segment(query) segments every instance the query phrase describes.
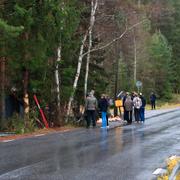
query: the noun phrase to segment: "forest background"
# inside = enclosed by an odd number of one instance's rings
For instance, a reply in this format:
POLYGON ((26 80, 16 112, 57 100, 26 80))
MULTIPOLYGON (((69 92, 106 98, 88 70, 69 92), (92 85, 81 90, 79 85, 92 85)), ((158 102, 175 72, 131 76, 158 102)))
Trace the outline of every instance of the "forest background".
MULTIPOLYGON (((55 125, 60 125, 74 121, 79 117, 79 112, 84 102, 87 93, 94 88, 95 94, 99 99, 101 93, 105 93, 114 99, 120 91, 137 91, 136 82, 141 80, 142 84, 141 90, 148 101, 150 92, 155 92, 159 100, 169 101, 174 94, 179 94, 180 90, 180 0, 174 0, 65 0, 0 0, 0 90, 1 102, 0 100, 1 129, 6 129, 13 125, 13 120, 5 120, 5 99, 11 92, 12 87, 16 88, 16 94, 19 99, 25 99, 28 103, 28 110, 23 117, 22 127, 34 125, 34 119, 38 120, 38 114, 34 112, 35 103, 32 95, 36 94, 43 109, 47 107, 51 109, 51 121, 55 125)), ((23 106, 27 106, 25 102, 23 106)))

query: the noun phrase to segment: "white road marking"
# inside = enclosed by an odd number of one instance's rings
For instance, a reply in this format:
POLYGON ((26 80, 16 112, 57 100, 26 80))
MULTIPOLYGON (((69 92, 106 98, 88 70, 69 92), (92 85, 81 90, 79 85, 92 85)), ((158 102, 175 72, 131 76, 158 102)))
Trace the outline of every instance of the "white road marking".
POLYGON ((34 137, 44 136, 46 134, 38 134, 33 136, 36 136, 34 137))
POLYGON ((13 139, 9 140, 4 140, 1 142, 6 142, 4 143, 14 141, 16 139, 13 139))

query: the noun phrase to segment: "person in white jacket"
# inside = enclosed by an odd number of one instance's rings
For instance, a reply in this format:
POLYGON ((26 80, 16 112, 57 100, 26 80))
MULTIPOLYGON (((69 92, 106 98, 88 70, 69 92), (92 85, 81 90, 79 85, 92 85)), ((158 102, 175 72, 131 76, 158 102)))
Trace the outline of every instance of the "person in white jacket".
POLYGON ((135 122, 139 123, 140 121, 140 109, 142 105, 142 101, 138 95, 136 94, 133 100, 134 110, 135 122))

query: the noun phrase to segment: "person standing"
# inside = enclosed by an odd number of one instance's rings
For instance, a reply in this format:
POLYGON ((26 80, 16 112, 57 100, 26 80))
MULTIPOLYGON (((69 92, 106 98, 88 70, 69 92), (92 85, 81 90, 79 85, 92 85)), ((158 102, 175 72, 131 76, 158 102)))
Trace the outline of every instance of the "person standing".
POLYGON ((18 98, 17 91, 17 90, 14 86, 13 88, 12 86, 11 91, 9 95, 6 99, 6 109, 5 107, 6 111, 6 118, 12 117, 14 113, 17 114, 21 113, 20 112, 20 102, 18 98))
POLYGON ((98 104, 97 101, 96 97, 94 96, 94 92, 91 91, 87 97, 85 103, 85 107, 87 114, 87 126, 85 127, 89 128, 92 121, 93 128, 94 127, 96 127, 96 112, 98 104))
POLYGON ((127 120, 128 119, 128 115, 125 107, 125 103, 126 99, 129 94, 127 91, 124 97, 123 98, 123 102, 122 100, 123 104, 124 116, 124 120, 127 120))
POLYGON ((143 124, 145 120, 145 112, 146 100, 144 96, 143 97, 142 93, 140 93, 140 98, 142 102, 142 105, 140 109, 140 119, 143 124))
POLYGON ((103 94, 102 93, 101 99, 100 99, 98 104, 100 112, 101 112, 102 123, 102 127, 106 127, 107 126, 108 127, 109 126, 108 119, 107 111, 108 109, 108 101, 105 95, 103 94))
POLYGON ((128 124, 132 124, 132 114, 133 106, 133 102, 131 98, 132 97, 128 95, 126 98, 125 102, 124 103, 125 110, 127 114, 127 120, 128 124))
POLYGON ((137 94, 136 94, 133 100, 134 110, 135 121, 138 123, 140 120, 140 107, 142 106, 142 102, 140 98, 139 98, 137 94))
POLYGON ((154 109, 156 109, 156 96, 153 91, 150 96, 151 107, 152 111, 154 109))

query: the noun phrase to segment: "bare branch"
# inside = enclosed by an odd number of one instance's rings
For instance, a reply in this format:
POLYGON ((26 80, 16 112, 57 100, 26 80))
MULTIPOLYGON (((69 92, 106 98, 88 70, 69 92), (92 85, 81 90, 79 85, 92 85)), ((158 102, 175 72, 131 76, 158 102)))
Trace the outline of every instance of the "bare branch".
MULTIPOLYGON (((104 49, 111 45, 115 42, 123 37, 127 32, 131 30, 135 27, 141 24, 147 20, 145 19, 141 21, 127 28, 127 26, 124 32, 119 36, 108 43, 103 46, 96 48, 91 50, 90 53, 93 52, 104 49)), ((90 52, 86 52, 82 55, 83 57, 89 53, 90 52)))

